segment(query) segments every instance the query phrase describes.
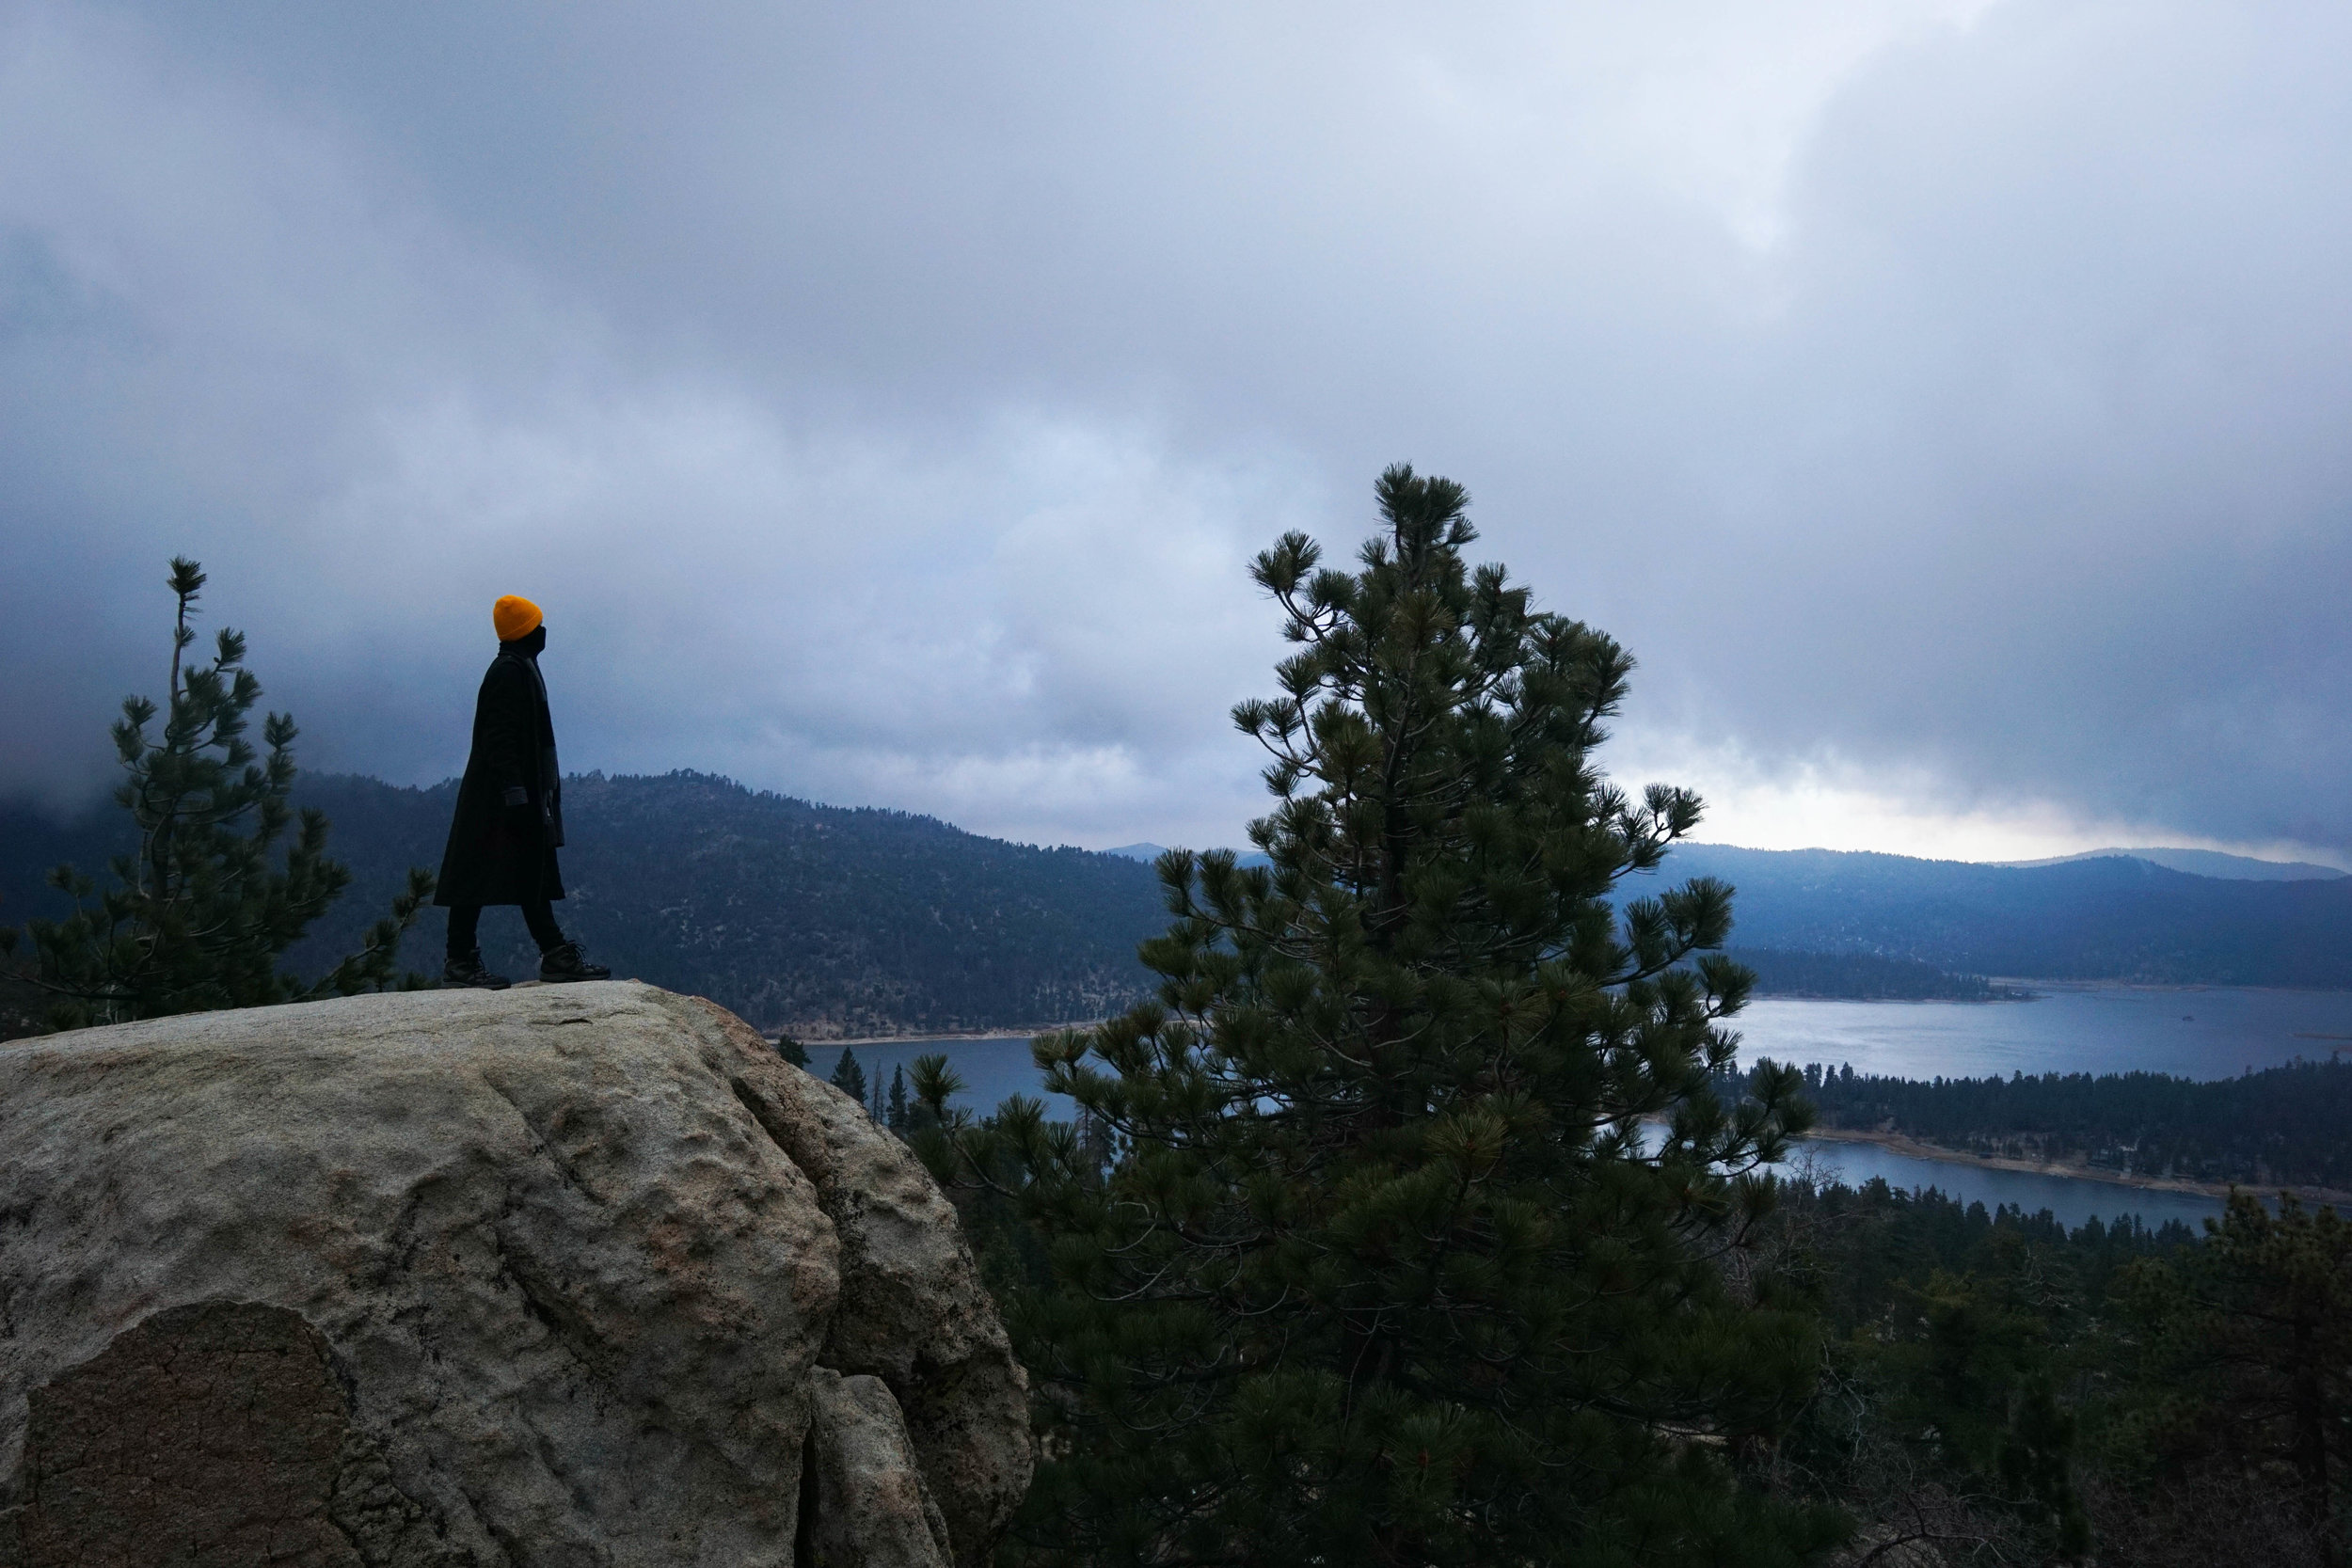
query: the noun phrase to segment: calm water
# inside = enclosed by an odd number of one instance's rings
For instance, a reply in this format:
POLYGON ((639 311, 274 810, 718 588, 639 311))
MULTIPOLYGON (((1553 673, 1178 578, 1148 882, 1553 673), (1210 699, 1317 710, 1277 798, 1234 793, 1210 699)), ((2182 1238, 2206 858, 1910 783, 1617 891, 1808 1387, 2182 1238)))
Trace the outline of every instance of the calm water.
MULTIPOLYGON (((1045 1095, 1030 1052, 1030 1036, 974 1039, 892 1041, 850 1046, 870 1084, 886 1086, 894 1069, 911 1069, 917 1056, 944 1053, 967 1087, 953 1102, 981 1114, 992 1110, 1006 1098, 1017 1094, 1048 1099, 1050 1117, 1066 1117, 1074 1115, 1074 1105, 1064 1097, 1045 1095)), ((819 1076, 831 1076, 844 1047, 809 1043, 810 1069, 819 1076)))
POLYGON ((2095 1216, 2111 1223, 2123 1214, 2137 1214, 2152 1229, 2178 1218, 2197 1229, 2201 1219, 2222 1213, 2221 1200, 2191 1194, 2139 1190, 2077 1178, 2042 1176, 1981 1168, 1957 1163, 1919 1159, 1869 1144, 1807 1143, 1795 1165, 1795 1174, 1858 1186, 1878 1176, 1898 1189, 1935 1188, 1963 1202, 1982 1202, 1989 1210, 2007 1203, 2029 1214, 2047 1209, 2071 1228, 2095 1216))
POLYGON ((1743 1038, 1742 1058, 1852 1066, 1856 1071, 1911 1078, 2066 1071, 2116 1072, 2147 1069, 2208 1080, 2352 1048, 2352 993, 2213 988, 2050 987, 2034 981, 2039 998, 2026 1003, 1875 1003, 1768 999, 1752 1003, 1735 1022, 1743 1038))
MULTIPOLYGON (((1752 1004, 1738 1019, 1745 1062, 1763 1056, 1913 1078, 2042 1072, 2155 1070, 2205 1080, 2352 1049, 2352 993, 2203 988, 2035 987, 2043 993, 2033 1002, 1994 1004, 1827 1002, 1771 998, 1752 1004)), ((2175 1217, 2193 1223, 2220 1210, 2218 1201, 2189 1195, 2144 1192, 2081 1179, 2034 1176, 1913 1158, 1870 1145, 1818 1143, 1805 1149, 1820 1176, 1856 1184, 1877 1176, 1900 1188, 1932 1186, 1963 1200, 2050 1210, 2068 1225, 2136 1212, 2153 1227, 2175 1217)), ((968 1086, 958 1103, 984 1112, 1010 1094, 1041 1094, 1026 1037, 969 1040, 882 1042, 853 1048, 870 1081, 886 1082, 892 1070, 927 1053, 945 1052, 968 1086)), ((830 1074, 842 1047, 811 1046, 812 1069, 830 1074)), ((1048 1115, 1070 1115, 1070 1102, 1053 1096, 1048 1115)))

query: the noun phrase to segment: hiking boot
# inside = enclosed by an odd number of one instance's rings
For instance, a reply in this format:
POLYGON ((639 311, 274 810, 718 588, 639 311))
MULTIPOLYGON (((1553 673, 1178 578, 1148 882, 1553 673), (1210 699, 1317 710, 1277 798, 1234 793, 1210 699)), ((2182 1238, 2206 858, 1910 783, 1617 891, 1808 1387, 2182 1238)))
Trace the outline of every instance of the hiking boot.
POLYGON ((567 942, 543 954, 538 974, 541 982, 557 983, 610 979, 612 972, 609 967, 587 962, 579 942, 567 942))
POLYGON ((494 990, 507 989, 511 983, 507 977, 489 972, 484 964, 480 951, 477 949, 464 956, 452 956, 446 961, 441 980, 443 988, 468 988, 494 990))

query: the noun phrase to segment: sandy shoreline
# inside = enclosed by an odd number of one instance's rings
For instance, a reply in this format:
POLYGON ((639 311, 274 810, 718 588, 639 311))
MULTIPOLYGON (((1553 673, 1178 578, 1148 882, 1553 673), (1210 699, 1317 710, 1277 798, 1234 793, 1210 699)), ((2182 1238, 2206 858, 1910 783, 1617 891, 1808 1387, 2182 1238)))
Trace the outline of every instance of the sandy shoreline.
POLYGON ((1805 1141, 1875 1144, 1909 1157, 2014 1173, 2093 1180, 2137 1190, 2171 1192, 2224 1198, 2235 1188, 2267 1194, 2284 1190, 2308 1202, 2352 1205, 2352 1193, 2322 1188, 2208 1182, 2117 1171, 2080 1164, 1980 1155, 1922 1141, 1899 1132, 1865 1130, 1817 1128, 1804 1134, 1805 1141))

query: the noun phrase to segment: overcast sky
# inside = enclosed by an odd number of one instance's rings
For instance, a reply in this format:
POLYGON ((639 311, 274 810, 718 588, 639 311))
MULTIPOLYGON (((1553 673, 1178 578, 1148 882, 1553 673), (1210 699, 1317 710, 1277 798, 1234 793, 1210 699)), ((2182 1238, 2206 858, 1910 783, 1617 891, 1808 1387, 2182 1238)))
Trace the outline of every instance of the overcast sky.
POLYGON ((1235 842, 1263 797, 1231 703, 1269 689, 1278 620, 1246 578, 1248 555, 1294 526, 1345 552, 1372 527, 1373 477, 1397 459, 1467 483, 1484 541, 1553 608, 1610 629, 1642 660, 1613 770, 1697 784, 1716 807, 1703 837, 1993 858, 2137 841, 2250 847, 2352 863, 2352 12, 2340 6, 1948 0, 1625 6, 1138 5, 0 4, 0 790, 66 800, 106 776, 113 705, 163 680, 168 555, 200 557, 208 621, 243 626, 270 697, 304 725, 304 763, 428 783, 459 769, 497 594, 538 599, 566 766, 637 772, 690 766, 834 803, 897 805, 1033 842, 1235 842))

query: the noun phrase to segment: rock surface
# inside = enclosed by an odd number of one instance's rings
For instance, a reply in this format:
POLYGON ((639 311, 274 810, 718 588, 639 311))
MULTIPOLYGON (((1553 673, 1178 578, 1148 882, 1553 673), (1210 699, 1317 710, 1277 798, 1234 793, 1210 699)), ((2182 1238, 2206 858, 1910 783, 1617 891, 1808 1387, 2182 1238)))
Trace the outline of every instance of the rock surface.
POLYGON ((816 1388, 811 1471, 815 1481, 811 1528, 803 1533, 805 1561, 814 1568, 856 1561, 873 1568, 945 1568, 952 1554, 947 1527, 933 1500, 899 1408, 886 1385, 873 1375, 844 1377, 820 1367, 816 1388))
POLYGON ((508 991, 408 993, 187 1017, 79 1032, 0 1049, 0 1565, 280 1562, 345 1565, 914 1564, 977 1560, 1020 1500, 1031 1467, 1024 1382, 946 1203, 908 1151, 841 1093, 784 1063, 749 1027, 707 1002, 616 982, 508 991))

